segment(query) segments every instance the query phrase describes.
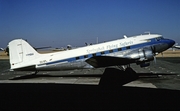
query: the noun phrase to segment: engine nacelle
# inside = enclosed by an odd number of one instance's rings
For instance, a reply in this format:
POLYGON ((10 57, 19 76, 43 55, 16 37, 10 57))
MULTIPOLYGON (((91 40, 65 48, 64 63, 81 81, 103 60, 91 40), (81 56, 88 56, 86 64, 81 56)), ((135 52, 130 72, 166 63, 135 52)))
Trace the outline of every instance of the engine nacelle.
POLYGON ((143 62, 145 63, 141 63, 140 66, 141 67, 145 67, 150 66, 150 65, 149 61, 148 63, 143 62))
POLYGON ((152 50, 149 48, 145 48, 143 49, 135 50, 130 52, 125 55, 126 57, 136 59, 138 60, 136 62, 138 65, 146 62, 151 61, 154 59, 154 55, 152 50))
POLYGON ((154 55, 151 49, 141 49, 138 51, 139 59, 138 61, 141 62, 145 62, 150 61, 154 59, 154 55))

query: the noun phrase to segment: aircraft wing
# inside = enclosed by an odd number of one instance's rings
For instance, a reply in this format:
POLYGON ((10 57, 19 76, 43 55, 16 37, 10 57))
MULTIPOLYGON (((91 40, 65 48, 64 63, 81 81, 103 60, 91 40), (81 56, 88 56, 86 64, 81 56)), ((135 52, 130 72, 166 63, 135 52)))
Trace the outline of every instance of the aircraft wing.
POLYGON ((180 49, 180 46, 174 46, 171 48, 175 48, 180 49))
POLYGON ((0 50, 4 51, 3 47, 2 49, 1 47, 0 50))
POLYGON ((86 60, 86 62, 96 68, 103 67, 111 66, 120 65, 127 65, 131 63, 134 63, 137 59, 126 58, 120 57, 105 56, 96 56, 91 58, 90 58, 86 60))

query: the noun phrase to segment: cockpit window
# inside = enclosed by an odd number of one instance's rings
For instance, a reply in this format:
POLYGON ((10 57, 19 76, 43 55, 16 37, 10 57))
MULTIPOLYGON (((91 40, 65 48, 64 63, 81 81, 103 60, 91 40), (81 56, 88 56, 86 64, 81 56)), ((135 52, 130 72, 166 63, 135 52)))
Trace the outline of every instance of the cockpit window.
POLYGON ((162 37, 158 37, 157 36, 156 41, 159 41, 165 38, 162 37))

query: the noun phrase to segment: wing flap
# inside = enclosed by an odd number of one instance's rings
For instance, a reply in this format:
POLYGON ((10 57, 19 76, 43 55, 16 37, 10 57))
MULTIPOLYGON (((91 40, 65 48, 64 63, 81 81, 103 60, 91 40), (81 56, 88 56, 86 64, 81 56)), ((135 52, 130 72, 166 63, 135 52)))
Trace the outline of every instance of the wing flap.
POLYGON ((127 58, 119 57, 104 56, 96 56, 91 58, 90 58, 86 60, 86 62, 96 68, 103 67, 111 66, 120 65, 127 65, 131 63, 134 63, 136 59, 127 58))

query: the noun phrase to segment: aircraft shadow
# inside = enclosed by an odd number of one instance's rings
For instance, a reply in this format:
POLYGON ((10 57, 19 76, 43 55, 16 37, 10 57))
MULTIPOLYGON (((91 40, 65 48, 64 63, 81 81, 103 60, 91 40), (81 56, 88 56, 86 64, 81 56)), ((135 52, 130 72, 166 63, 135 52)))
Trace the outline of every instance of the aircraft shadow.
POLYGON ((156 78, 160 76, 158 75, 162 75, 166 76, 171 75, 169 76, 175 75, 179 75, 177 74, 158 73, 155 74, 151 73, 137 73, 134 71, 133 73, 129 72, 125 72, 116 68, 106 68, 103 74, 82 74, 66 75, 59 75, 43 74, 34 74, 22 75, 24 76, 10 78, 9 80, 17 80, 30 79, 42 77, 102 77, 102 75, 104 79, 107 75, 108 79, 110 77, 114 77, 114 79, 118 77, 118 79, 122 79, 124 80, 136 78, 138 77, 139 78, 156 78))
MULTIPOLYGON (((27 83, 23 84, 15 83, 16 84, 4 83, 0 84, 1 93, 0 94, 0 110, 179 110, 180 108, 179 104, 180 96, 180 91, 176 90, 160 89, 149 88, 127 87, 122 85, 128 82, 138 79, 138 77, 134 71, 130 70, 126 72, 117 69, 111 68, 106 68, 100 80, 99 85, 84 85, 70 84, 38 83, 27 83)), ((52 76, 46 75, 48 78, 52 76)), ((37 76, 36 74, 32 76, 37 76)))
POLYGON ((101 74, 95 74, 97 75, 93 74, 88 74, 84 75, 80 74, 82 75, 75 74, 77 75, 57 75, 43 74, 35 74, 37 75, 33 74, 29 74, 31 75, 25 75, 18 77, 11 78, 8 80, 16 80, 29 79, 37 78, 42 77, 100 77, 103 75, 101 74))

